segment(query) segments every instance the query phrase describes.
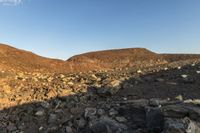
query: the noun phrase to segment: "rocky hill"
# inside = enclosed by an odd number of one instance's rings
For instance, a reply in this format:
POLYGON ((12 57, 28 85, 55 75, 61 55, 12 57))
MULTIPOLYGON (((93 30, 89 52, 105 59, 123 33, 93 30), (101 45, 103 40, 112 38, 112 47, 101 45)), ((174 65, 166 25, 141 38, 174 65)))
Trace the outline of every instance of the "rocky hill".
POLYGON ((42 57, 35 54, 31 52, 23 50, 18 49, 4 44, 0 44, 0 68, 3 69, 8 69, 30 71, 34 70, 37 71, 55 70, 56 67, 61 68, 59 67, 63 66, 63 61, 55 59, 51 59, 42 57))
POLYGON ((200 76, 200 60, 188 60, 183 62, 167 64, 159 67, 144 68, 139 71, 128 69, 113 71, 99 71, 74 74, 58 73, 43 73, 39 72, 31 73, 18 73, 12 74, 5 72, 0 72, 0 133, 16 133, 20 132, 29 133, 81 133, 135 133, 195 133, 199 133, 200 129, 200 96, 199 92, 200 76))
POLYGON ((142 48, 127 49, 100 51, 82 54, 73 57, 65 61, 46 58, 37 55, 27 51, 21 50, 5 45, 0 45, 0 133, 200 133, 200 95, 199 91, 200 79, 200 55, 158 54, 142 48))
POLYGON ((165 64, 181 60, 193 59, 200 58, 200 55, 179 55, 163 54, 159 54, 155 53, 143 48, 137 48, 121 49, 113 50, 99 51, 82 54, 74 56, 70 58, 66 61, 56 59, 52 59, 39 56, 31 52, 18 49, 4 44, 0 44, 0 70, 8 70, 34 72, 40 71, 41 72, 66 72, 64 73, 82 72, 96 70, 107 70, 133 67, 137 68, 146 67, 165 64))
POLYGON ((113 50, 99 51, 82 54, 74 56, 67 60, 67 62, 74 62, 91 63, 96 64, 96 65, 101 67, 102 68, 118 68, 131 67, 139 65, 143 63, 151 65, 154 64, 160 64, 165 63, 163 59, 159 55, 148 50, 143 48, 131 48, 127 49, 119 49, 113 50))

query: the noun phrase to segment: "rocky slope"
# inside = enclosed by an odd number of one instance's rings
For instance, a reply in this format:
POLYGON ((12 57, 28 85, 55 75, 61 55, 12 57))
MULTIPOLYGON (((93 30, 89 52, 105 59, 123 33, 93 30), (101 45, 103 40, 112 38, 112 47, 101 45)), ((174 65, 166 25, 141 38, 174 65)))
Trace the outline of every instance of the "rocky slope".
POLYGON ((66 61, 42 57, 30 52, 18 49, 4 44, 0 44, 0 70, 7 70, 33 72, 38 72, 36 71, 45 72, 63 72, 65 73, 82 72, 94 70, 105 70, 125 68, 135 67, 137 68, 146 67, 164 64, 170 63, 175 61, 200 58, 200 55, 178 55, 164 54, 160 54, 154 53, 146 49, 142 48, 133 48, 125 49, 111 50, 92 52, 74 56, 70 58, 66 61))
POLYGON ((11 69, 15 70, 32 71, 30 70, 41 71, 45 71, 46 69, 49 71, 53 69, 54 71, 56 66, 57 67, 59 68, 63 65, 63 61, 54 59, 45 58, 37 55, 28 51, 21 50, 4 44, 0 44, 0 68, 4 70, 11 70, 11 69))
POLYGON ((200 133, 200 96, 199 92, 200 76, 200 60, 191 60, 153 67, 144 68, 139 70, 135 69, 124 69, 116 71, 95 71, 87 73, 66 74, 64 73, 57 74, 33 73, 14 73, 1 72, 1 78, 0 109, 0 132, 5 133, 9 132, 14 133, 39 133, 79 133, 125 133, 162 133, 200 133))
POLYGON ((137 65, 142 63, 140 62, 157 63, 163 63, 164 61, 160 55, 159 57, 159 54, 154 53, 146 49, 142 48, 131 48, 127 49, 123 49, 111 50, 104 51, 92 52, 74 56, 67 60, 69 62, 86 62, 86 63, 90 62, 95 63, 106 68, 116 68, 127 67, 131 67, 137 65))
POLYGON ((144 49, 129 49, 105 51, 85 54, 76 56, 71 58, 67 61, 55 60, 41 57, 31 53, 13 48, 5 45, 0 45, 1 70, 0 73, 0 133, 200 133, 200 95, 199 91, 200 79, 200 60, 198 55, 167 55, 157 54, 144 49), (83 70, 83 72, 78 71, 83 70))

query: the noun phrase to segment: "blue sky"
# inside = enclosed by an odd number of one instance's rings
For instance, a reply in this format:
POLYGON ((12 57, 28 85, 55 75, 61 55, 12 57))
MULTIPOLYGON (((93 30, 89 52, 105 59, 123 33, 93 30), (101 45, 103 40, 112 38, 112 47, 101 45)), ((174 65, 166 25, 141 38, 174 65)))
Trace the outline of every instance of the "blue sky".
POLYGON ((140 47, 144 47, 156 52, 163 52, 167 53, 171 52, 186 53, 200 53, 200 0, 0 0, 0 42, 9 44, 15 47, 31 51, 37 54, 48 57, 66 59, 73 55, 90 51, 121 48, 140 47))

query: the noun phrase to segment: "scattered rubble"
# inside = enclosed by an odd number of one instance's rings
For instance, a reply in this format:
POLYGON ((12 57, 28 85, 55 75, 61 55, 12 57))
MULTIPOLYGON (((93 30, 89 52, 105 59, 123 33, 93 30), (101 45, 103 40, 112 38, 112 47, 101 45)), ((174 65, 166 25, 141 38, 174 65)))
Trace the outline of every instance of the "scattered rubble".
MULTIPOLYGON (((76 133, 162 133, 200 133, 200 96, 199 92, 200 78, 198 72, 200 65, 199 63, 191 64, 186 65, 174 64, 166 66, 145 68, 138 73, 135 69, 123 69, 120 71, 97 71, 86 73, 74 73, 70 74, 60 73, 42 73, 38 72, 32 73, 15 72, 6 76, 2 76, 0 80, 0 109, 0 133, 76 133)), ((10 73, 6 71, 2 73, 10 73)))

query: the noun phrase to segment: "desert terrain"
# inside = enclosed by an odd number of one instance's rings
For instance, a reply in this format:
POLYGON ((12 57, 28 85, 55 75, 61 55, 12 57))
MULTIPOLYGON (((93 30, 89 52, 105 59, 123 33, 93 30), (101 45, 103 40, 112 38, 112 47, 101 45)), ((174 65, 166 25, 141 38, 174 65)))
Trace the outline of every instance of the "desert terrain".
POLYGON ((194 54, 158 54, 144 48, 134 48, 98 51, 77 55, 65 60, 52 59, 39 56, 31 52, 18 49, 4 44, 0 44, 0 133, 200 133, 200 55, 194 54))

